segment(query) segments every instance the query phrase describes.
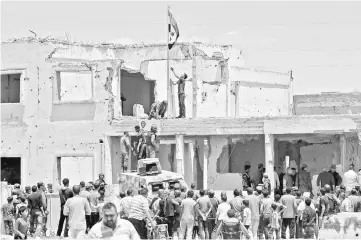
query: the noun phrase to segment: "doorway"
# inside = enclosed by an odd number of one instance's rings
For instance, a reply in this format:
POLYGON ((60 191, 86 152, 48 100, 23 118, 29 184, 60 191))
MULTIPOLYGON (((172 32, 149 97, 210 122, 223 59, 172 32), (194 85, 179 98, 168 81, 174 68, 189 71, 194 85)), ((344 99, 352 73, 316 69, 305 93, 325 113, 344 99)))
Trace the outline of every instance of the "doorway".
POLYGON ((19 157, 1 157, 1 181, 7 181, 9 185, 13 185, 17 183, 21 185, 21 158, 19 157))

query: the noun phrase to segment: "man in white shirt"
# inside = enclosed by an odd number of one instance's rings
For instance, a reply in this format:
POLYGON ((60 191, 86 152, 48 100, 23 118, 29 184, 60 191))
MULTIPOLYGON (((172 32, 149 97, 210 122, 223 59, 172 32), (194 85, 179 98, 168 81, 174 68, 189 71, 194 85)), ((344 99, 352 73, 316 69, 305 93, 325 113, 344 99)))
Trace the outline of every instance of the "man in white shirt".
POLYGON ((227 196, 225 195, 221 195, 221 197, 222 203, 218 205, 217 213, 216 214, 216 220, 218 225, 218 222, 224 220, 228 219, 227 211, 231 209, 231 207, 229 203, 227 203, 227 196))
POLYGON ((126 220, 120 219, 118 215, 116 206, 113 203, 109 202, 104 204, 102 211, 104 215, 102 221, 94 225, 88 234, 89 238, 106 239, 112 239, 133 240, 140 240, 139 236, 132 223, 126 220))
POLYGON ((129 133, 126 131, 125 131, 123 136, 121 137, 120 141, 121 157, 121 161, 122 171, 125 172, 128 170, 129 152, 130 151, 134 150, 133 149, 130 143, 129 137, 129 133))
POLYGON ((121 199, 120 202, 120 217, 124 219, 128 220, 130 207, 131 203, 132 200, 134 195, 133 190, 129 189, 127 191, 127 196, 121 199))
POLYGON ((340 197, 341 203, 340 208, 340 212, 354 212, 354 207, 352 203, 348 197, 346 197, 345 193, 341 193, 339 199, 340 197))
POLYGON ((76 239, 77 237, 82 238, 85 236, 86 226, 90 224, 87 224, 88 221, 89 223, 91 211, 90 206, 88 200, 84 198, 79 196, 80 190, 80 185, 74 185, 73 188, 74 197, 67 200, 64 206, 64 210, 63 211, 64 215, 69 217, 69 233, 71 238, 76 239))
POLYGON ((147 239, 147 233, 146 222, 143 220, 148 220, 154 230, 155 226, 155 223, 151 217, 150 212, 148 198, 147 200, 148 193, 148 189, 146 188, 141 188, 140 190, 140 194, 133 197, 130 207, 129 214, 129 221, 131 222, 138 233, 141 239, 147 239))
POLYGON ((351 163, 349 169, 349 171, 345 172, 343 178, 343 184, 345 185, 346 189, 346 194, 348 195, 353 188, 355 188, 356 185, 358 185, 358 175, 354 170, 354 165, 355 164, 351 163))

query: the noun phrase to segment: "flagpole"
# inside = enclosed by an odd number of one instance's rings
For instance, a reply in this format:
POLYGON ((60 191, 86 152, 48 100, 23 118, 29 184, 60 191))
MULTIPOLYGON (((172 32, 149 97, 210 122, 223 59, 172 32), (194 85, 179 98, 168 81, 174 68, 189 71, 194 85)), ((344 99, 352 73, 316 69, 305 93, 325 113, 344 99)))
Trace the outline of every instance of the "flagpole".
POLYGON ((167 22, 166 29, 167 39, 166 43, 167 55, 167 59, 166 63, 167 67, 166 73, 167 71, 167 92, 168 108, 167 112, 168 118, 173 116, 172 112, 173 114, 172 104, 171 87, 172 87, 170 83, 169 60, 169 23, 170 25, 169 18, 169 10, 170 6, 168 4, 167 6, 167 22))

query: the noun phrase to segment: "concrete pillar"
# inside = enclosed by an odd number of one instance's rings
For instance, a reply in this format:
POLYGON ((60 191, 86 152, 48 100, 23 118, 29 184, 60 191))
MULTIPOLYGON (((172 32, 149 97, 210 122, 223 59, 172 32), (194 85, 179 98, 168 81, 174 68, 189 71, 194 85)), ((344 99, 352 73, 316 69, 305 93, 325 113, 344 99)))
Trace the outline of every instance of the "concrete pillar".
POLYGON ((176 172, 182 174, 184 177, 184 136, 182 135, 177 134, 176 137, 176 172))
POLYGON ((207 189, 208 187, 208 155, 210 141, 209 143, 208 139, 204 139, 204 143, 203 166, 203 189, 207 189))
POLYGON ((231 82, 229 78, 227 79, 226 92, 226 117, 231 117, 231 82))
POLYGON ((194 167, 193 165, 194 151, 193 143, 192 142, 190 143, 185 143, 184 156, 184 178, 187 184, 190 186, 190 185, 193 181, 193 177, 194 167))
POLYGON ((273 196, 273 191, 275 186, 274 171, 274 136, 271 134, 265 134, 265 162, 266 172, 271 182, 271 193, 273 196))
POLYGON ((121 65, 120 63, 116 65, 114 70, 115 72, 115 77, 113 81, 113 90, 116 94, 116 99, 117 105, 116 103, 117 108, 115 112, 114 113, 115 117, 118 118, 122 116, 123 108, 122 110, 121 93, 121 65))
POLYGON ((200 103, 200 97, 201 99, 202 88, 199 88, 199 84, 201 83, 201 80, 199 79, 201 75, 201 68, 202 58, 199 56, 195 56, 193 57, 192 68, 192 86, 193 90, 192 107, 192 118, 197 118, 197 115, 198 103, 200 103))
POLYGON ((112 140, 110 136, 105 136, 104 139, 103 143, 99 144, 100 151, 99 152, 97 157, 96 155, 96 158, 95 162, 101 162, 100 171, 95 166, 94 169, 94 174, 96 175, 96 179, 98 179, 98 174, 102 172, 105 176, 105 179, 106 183, 111 184, 113 183, 112 166, 112 159, 111 152, 110 148, 112 140))
POLYGON ((289 104, 288 111, 289 109, 288 113, 290 117, 291 116, 294 115, 294 111, 293 96, 294 95, 293 90, 293 80, 292 71, 291 69, 290 76, 290 82, 288 92, 289 104))
POLYGON ((239 94, 240 90, 240 86, 239 82, 236 82, 235 85, 235 116, 238 117, 239 117, 240 113, 239 114, 240 110, 240 95, 239 97, 240 93, 239 94))
POLYGON ((340 163, 342 167, 342 171, 345 172, 346 168, 346 138, 345 134, 341 134, 340 137, 340 163))

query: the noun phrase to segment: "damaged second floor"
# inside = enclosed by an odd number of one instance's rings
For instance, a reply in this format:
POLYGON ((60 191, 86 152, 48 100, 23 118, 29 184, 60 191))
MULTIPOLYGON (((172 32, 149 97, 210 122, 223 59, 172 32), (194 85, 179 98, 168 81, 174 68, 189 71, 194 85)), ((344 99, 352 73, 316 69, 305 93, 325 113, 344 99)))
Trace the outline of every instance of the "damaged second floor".
MULTIPOLYGON (((170 116, 179 116, 177 86, 170 86, 167 80, 167 45, 132 45, 126 46, 109 44, 87 45, 52 40, 42 41, 35 39, 17 39, 2 44, 1 81, 1 94, 2 122, 21 122, 32 125, 44 122, 79 121, 93 121, 97 122, 146 117, 155 101, 168 100, 170 116)), ((288 116, 292 115, 293 90, 291 73, 282 73, 262 71, 246 68, 241 51, 228 46, 217 46, 198 43, 178 43, 169 53, 169 67, 173 67, 178 74, 186 73, 188 77, 185 88, 185 105, 187 118, 207 118, 218 117, 222 118, 247 117, 288 116)), ((176 81, 174 75, 170 72, 170 79, 176 81)))

